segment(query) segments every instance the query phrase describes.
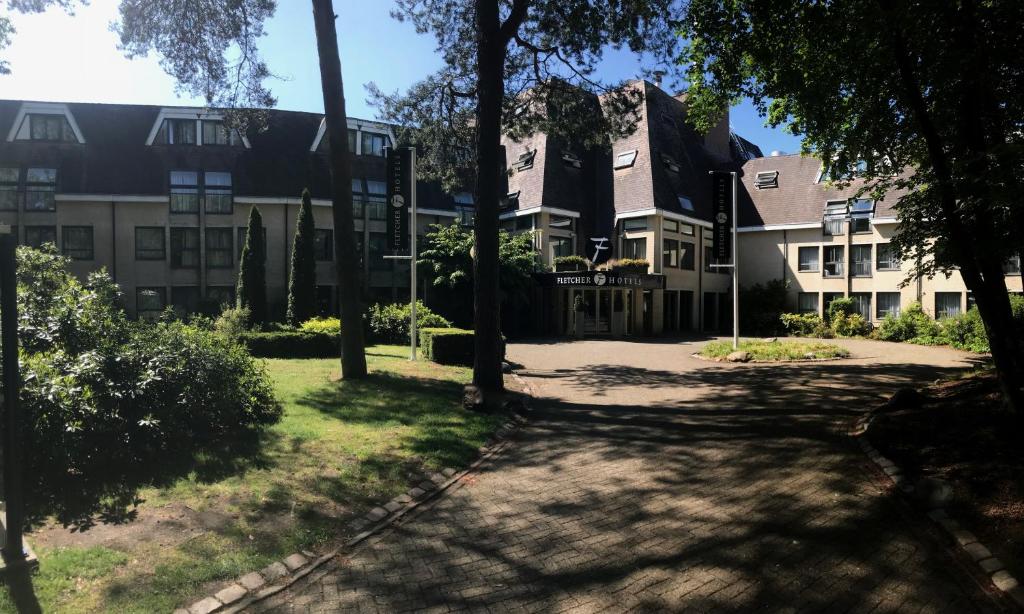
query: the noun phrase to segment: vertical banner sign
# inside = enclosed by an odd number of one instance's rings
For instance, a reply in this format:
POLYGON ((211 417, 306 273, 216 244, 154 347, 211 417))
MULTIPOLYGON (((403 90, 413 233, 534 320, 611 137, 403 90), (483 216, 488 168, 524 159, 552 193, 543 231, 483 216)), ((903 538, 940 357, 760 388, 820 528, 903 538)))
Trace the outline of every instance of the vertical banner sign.
POLYGON ((719 263, 725 263, 731 261, 732 248, 731 243, 732 239, 733 189, 733 182, 731 172, 711 172, 712 182, 713 244, 713 255, 719 263))
POLYGON ((413 199, 412 191, 414 184, 413 179, 412 148, 387 148, 387 231, 389 248, 394 251, 408 250, 410 237, 409 222, 409 208, 413 199))

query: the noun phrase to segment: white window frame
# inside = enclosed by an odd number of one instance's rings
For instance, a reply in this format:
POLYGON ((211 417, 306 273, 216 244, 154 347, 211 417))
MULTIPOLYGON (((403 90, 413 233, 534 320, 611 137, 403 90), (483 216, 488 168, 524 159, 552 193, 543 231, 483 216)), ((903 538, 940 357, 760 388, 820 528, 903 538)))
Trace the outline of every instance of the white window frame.
MULTIPOLYGON (((152 146, 161 127, 166 119, 190 119, 195 121, 195 146, 202 146, 202 128, 201 124, 202 120, 217 121, 224 121, 224 115, 218 112, 206 110, 199 108, 162 108, 158 114, 152 126, 145 143, 148 146, 152 146)), ((242 144, 246 149, 250 149, 251 145, 247 137, 239 132, 242 144)))
POLYGON ((79 144, 85 144, 86 140, 67 104, 61 103, 27 102, 23 102, 12 124, 7 137, 8 142, 19 140, 30 140, 30 138, 20 139, 19 135, 24 130, 29 130, 26 120, 28 115, 33 114, 56 115, 63 115, 67 120, 79 144))
POLYGON ((616 170, 633 167, 634 166, 638 155, 638 150, 636 149, 616 153, 613 163, 613 169, 616 170))

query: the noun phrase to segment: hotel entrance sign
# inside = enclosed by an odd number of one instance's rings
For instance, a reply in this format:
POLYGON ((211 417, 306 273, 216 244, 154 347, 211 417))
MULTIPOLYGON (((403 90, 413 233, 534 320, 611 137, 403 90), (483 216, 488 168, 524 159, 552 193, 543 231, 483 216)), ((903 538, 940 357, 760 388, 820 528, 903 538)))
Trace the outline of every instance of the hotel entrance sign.
POLYGON ((410 236, 409 225, 409 210, 413 197, 412 192, 414 188, 413 171, 414 149, 410 148, 388 148, 387 153, 387 231, 389 248, 394 251, 404 251, 408 249, 410 236))
POLYGON ((732 253, 731 245, 733 229, 733 180, 732 173, 726 172, 712 172, 713 238, 713 254, 720 263, 731 261, 732 253))

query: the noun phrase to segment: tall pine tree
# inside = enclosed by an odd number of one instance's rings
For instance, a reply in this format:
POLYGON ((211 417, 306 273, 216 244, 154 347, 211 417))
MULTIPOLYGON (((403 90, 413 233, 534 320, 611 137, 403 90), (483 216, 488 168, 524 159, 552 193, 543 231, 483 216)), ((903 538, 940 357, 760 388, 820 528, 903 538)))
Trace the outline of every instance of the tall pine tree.
POLYGON ((237 288, 237 306, 242 307, 248 307, 251 313, 251 325, 263 326, 267 321, 266 285, 264 231, 260 212, 257 207, 252 207, 249 217, 245 243, 241 255, 237 288))
POLYGON ((315 228, 309 189, 303 189, 301 206, 298 213, 291 257, 287 312, 287 321, 295 327, 316 315, 316 299, 315 295, 316 279, 315 244, 315 228))

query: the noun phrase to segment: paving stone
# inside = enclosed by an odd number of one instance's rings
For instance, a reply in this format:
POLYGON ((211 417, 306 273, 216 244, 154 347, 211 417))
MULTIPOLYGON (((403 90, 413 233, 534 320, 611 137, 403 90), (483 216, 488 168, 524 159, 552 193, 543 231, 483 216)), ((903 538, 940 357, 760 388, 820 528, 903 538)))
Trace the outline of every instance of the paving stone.
POLYGON ((1020 586, 1016 578, 1006 570, 1002 570, 996 572, 991 575, 992 582, 996 587, 1005 592, 1008 592, 1020 586))
POLYGON ((263 569, 260 573, 268 582, 273 581, 288 574, 288 569, 280 562, 274 562, 263 569))
POLYGON ((975 535, 969 531, 962 529, 960 529, 953 532, 952 535, 957 544, 963 547, 977 542, 977 539, 975 535))
POLYGON ((385 511, 386 509, 388 513, 392 513, 396 512, 404 507, 402 503, 396 500, 392 500, 384 505, 385 511))
POLYGON ((356 532, 361 532, 370 525, 370 521, 365 518, 357 518, 349 523, 349 527, 356 532))
POLYGON ((457 473, 455 469, 451 468, 445 468, 442 470, 442 474, 448 478, 452 477, 457 473))
POLYGON ((976 561, 981 561, 992 557, 992 553, 982 543, 970 543, 963 548, 972 559, 976 561))
POLYGON ((423 496, 427 492, 423 489, 418 487, 414 487, 408 491, 408 495, 413 499, 417 499, 423 496))
POLYGON ((295 571, 306 565, 308 563, 308 559, 303 555, 299 553, 295 553, 283 559, 283 563, 290 571, 295 571))
POLYGON ((389 514, 388 510, 382 507, 377 507, 372 509, 366 514, 366 518, 371 522, 376 522, 388 516, 389 514))
POLYGON ((216 599, 225 605, 230 605, 242 599, 246 595, 247 591, 244 587, 238 584, 233 584, 218 592, 214 595, 216 599))
POLYGON ((979 561, 979 565, 986 573, 990 574, 1005 568, 1003 564, 998 558, 993 557, 979 561))
MULTIPOLYGON (((371 537, 309 581, 297 583, 269 599, 261 611, 288 614, 421 611, 569 612, 688 611, 727 612, 769 611, 994 612, 992 601, 959 565, 949 565, 949 543, 913 529, 924 515, 907 516, 878 486, 876 471, 865 472, 862 451, 835 436, 849 430, 851 413, 876 404, 878 390, 891 390, 934 378, 934 373, 969 366, 966 357, 948 350, 864 341, 836 341, 871 359, 865 364, 825 363, 797 367, 715 365, 689 358, 700 346, 689 342, 651 343, 604 340, 528 346, 509 344, 510 359, 528 366, 523 370, 539 396, 529 425, 516 433, 516 443, 486 458, 464 483, 416 508, 400 522, 371 537)), ((446 482, 442 473, 429 479, 446 482)))
POLYGON ((189 614, 209 614, 222 606, 222 603, 213 597, 207 597, 189 606, 188 610, 189 614))
POLYGON ((403 505, 410 503, 412 501, 412 497, 407 493, 402 493, 393 500, 403 505))
POLYGON ((418 486, 420 488, 426 492, 429 492, 435 490, 436 486, 434 482, 427 480, 423 480, 425 481, 420 482, 418 486))
POLYGON ((248 590, 255 591, 266 584, 266 580, 257 572, 251 572, 239 578, 238 582, 248 590))

